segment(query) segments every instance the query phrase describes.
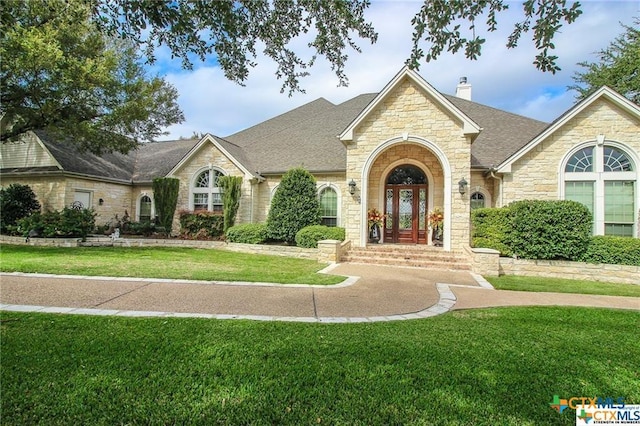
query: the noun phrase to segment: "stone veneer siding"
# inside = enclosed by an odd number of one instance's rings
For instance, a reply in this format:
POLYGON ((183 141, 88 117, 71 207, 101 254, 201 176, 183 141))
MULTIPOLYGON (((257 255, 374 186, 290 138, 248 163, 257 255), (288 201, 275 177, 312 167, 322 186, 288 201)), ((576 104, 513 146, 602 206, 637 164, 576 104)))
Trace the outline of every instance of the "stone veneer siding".
POLYGON ((237 215, 236 223, 244 223, 250 221, 251 213, 251 190, 252 185, 247 176, 228 158, 224 155, 211 143, 202 145, 199 150, 191 156, 189 161, 181 166, 178 171, 169 177, 179 178, 180 182, 179 192, 176 212, 173 223, 173 232, 178 233, 180 228, 178 212, 182 210, 192 210, 189 203, 190 197, 191 187, 195 174, 201 172, 210 166, 221 170, 225 175, 234 176, 241 176, 243 180, 241 191, 240 207, 237 215))
MULTIPOLYGON (((353 140, 347 145, 347 179, 354 179, 358 189, 362 188, 362 169, 374 150, 387 141, 407 135, 411 137, 423 138, 438 146, 447 158, 450 165, 451 173, 452 208, 451 215, 451 251, 461 251, 469 242, 469 195, 462 196, 458 193, 457 182, 464 177, 470 183, 470 138, 463 134, 462 123, 449 114, 433 99, 412 83, 410 79, 405 78, 363 121, 355 130, 353 140)), ((347 215, 349 219, 346 229, 346 238, 353 241, 354 245, 360 246, 362 225, 362 211, 375 206, 370 204, 372 200, 368 200, 369 205, 363 207, 357 199, 347 205, 347 215)), ((377 185, 376 178, 367 180, 369 185, 377 185)), ((435 191, 443 191, 444 186, 431 189, 435 191)))

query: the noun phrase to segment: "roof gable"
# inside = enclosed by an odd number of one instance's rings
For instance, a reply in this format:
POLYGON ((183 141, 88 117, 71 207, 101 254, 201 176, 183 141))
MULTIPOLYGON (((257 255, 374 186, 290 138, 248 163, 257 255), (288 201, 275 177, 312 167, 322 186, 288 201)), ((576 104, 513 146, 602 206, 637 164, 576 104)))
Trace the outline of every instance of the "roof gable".
POLYGON ((505 160, 497 167, 497 171, 503 173, 510 173, 513 164, 543 141, 552 135, 580 113, 587 109, 600 99, 606 99, 622 110, 626 112, 640 120, 640 107, 639 107, 607 86, 603 86, 598 90, 588 97, 575 105, 552 123, 537 135, 528 143, 519 150, 505 160))
POLYGON ((387 96, 400 86, 405 78, 407 78, 444 108, 446 112, 457 119, 462 123, 462 127, 464 135, 477 135, 481 130, 480 126, 476 123, 426 81, 419 74, 405 66, 366 107, 358 115, 342 132, 339 136, 341 141, 346 142, 353 140, 354 130, 379 106, 383 103, 387 96))
POLYGON ((241 147, 235 145, 230 142, 207 133, 198 143, 193 146, 167 174, 169 176, 174 174, 197 154, 201 147, 207 144, 212 144, 237 167, 244 173, 249 176, 260 178, 257 174, 249 171, 250 165, 241 147))

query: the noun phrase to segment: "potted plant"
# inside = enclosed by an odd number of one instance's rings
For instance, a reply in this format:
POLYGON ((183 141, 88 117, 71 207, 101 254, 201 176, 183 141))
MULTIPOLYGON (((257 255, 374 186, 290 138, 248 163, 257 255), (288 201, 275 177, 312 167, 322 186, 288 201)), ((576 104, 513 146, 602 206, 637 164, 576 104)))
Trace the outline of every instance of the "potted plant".
POLYGON ((386 216, 378 210, 374 208, 368 210, 368 218, 369 240, 370 243, 378 243, 380 239, 381 233, 381 227, 386 216))
POLYGON ((440 208, 436 208, 430 212, 428 218, 429 226, 432 230, 432 244, 435 246, 442 246, 444 214, 440 208))

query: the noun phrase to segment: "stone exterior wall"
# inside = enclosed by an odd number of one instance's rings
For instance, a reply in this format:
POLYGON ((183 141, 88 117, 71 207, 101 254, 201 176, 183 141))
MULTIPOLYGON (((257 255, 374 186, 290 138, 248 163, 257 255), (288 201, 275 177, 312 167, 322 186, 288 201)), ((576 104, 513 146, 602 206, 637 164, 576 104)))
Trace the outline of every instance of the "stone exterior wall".
POLYGON ((8 179, 3 177, 1 186, 5 187, 13 183, 29 185, 34 192, 44 211, 60 210, 71 205, 74 201, 75 191, 85 191, 90 193, 91 205, 86 207, 94 208, 96 215, 96 225, 103 225, 117 214, 120 218, 126 210, 131 217, 135 205, 132 203, 131 186, 127 184, 112 183, 103 181, 76 177, 67 177, 59 174, 50 176, 39 176, 12 178, 8 179), (99 199, 103 199, 103 205, 99 204, 99 199))
POLYGON ((169 176, 180 179, 180 184, 176 214, 174 215, 173 230, 174 234, 180 229, 178 212, 182 210, 192 210, 190 203, 190 187, 196 174, 198 174, 210 167, 220 169, 225 175, 234 176, 241 176, 243 180, 241 191, 240 207, 237 215, 236 223, 243 223, 248 222, 251 215, 251 183, 248 176, 245 176, 242 170, 240 169, 212 143, 206 143, 200 147, 200 149, 192 155, 188 161, 180 167, 174 175, 169 176))
POLYGON ((496 179, 493 179, 490 175, 485 175, 485 171, 471 171, 471 179, 469 184, 468 191, 469 196, 475 192, 480 192, 484 194, 489 198, 489 203, 487 207, 497 207, 496 190, 496 179))
POLYGON ((552 200, 559 199, 560 193, 558 174, 563 160, 567 154, 579 144, 589 141, 595 141, 597 136, 601 134, 605 136, 605 140, 620 142, 639 152, 640 148, 640 124, 625 112, 616 107, 609 101, 604 98, 596 101, 514 163, 512 167, 512 172, 504 175, 503 182, 503 201, 505 205, 513 201, 527 199, 543 199, 552 200))
MULTIPOLYGON (((421 138, 434 144, 445 154, 451 168, 451 250, 462 250, 463 246, 469 243, 469 201, 468 194, 463 197, 458 193, 457 182, 463 178, 470 182, 470 138, 463 134, 461 122, 448 112, 434 99, 413 83, 411 79, 405 77, 355 129, 353 139, 347 146, 347 180, 354 179, 358 188, 363 188, 362 175, 363 167, 377 147, 390 140, 408 135, 408 142, 415 142, 415 138, 421 138)), ((364 206, 356 200, 346 206, 349 219, 346 229, 348 238, 357 245, 361 245, 362 211, 374 206, 370 205, 364 206)), ((368 184, 377 185, 377 179, 368 176, 368 184)), ((428 157, 423 156, 416 160, 429 161, 428 157)), ((445 186, 433 190, 442 192, 445 186)), ((434 168, 434 172, 438 173, 438 168, 434 168)))
POLYGON ((635 284, 640 286, 640 267, 636 266, 601 264, 594 264, 578 262, 539 260, 528 260, 499 257, 499 271, 500 275, 535 276, 560 278, 579 279, 617 283, 635 284))
MULTIPOLYGON (((337 173, 314 173, 318 188, 329 186, 333 187, 336 191, 338 196, 338 206, 340 211, 338 221, 338 226, 344 227, 346 222, 350 220, 346 215, 347 210, 345 204, 352 198, 348 191, 348 183, 344 173, 335 172, 337 173)), ((252 223, 262 223, 266 222, 271 202, 272 195, 275 189, 280 183, 282 179, 282 175, 268 175, 265 181, 261 182, 254 187, 255 198, 254 201, 255 211, 252 223)))

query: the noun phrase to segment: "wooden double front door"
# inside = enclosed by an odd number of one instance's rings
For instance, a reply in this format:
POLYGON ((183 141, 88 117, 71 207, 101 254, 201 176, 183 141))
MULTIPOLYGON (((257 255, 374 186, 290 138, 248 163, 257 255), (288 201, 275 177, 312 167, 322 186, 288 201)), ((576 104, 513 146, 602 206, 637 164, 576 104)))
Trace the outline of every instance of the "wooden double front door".
POLYGON ((385 211, 386 217, 384 227, 384 242, 389 243, 414 244, 427 244, 427 214, 428 208, 427 204, 428 184, 387 184, 385 187, 385 211))

